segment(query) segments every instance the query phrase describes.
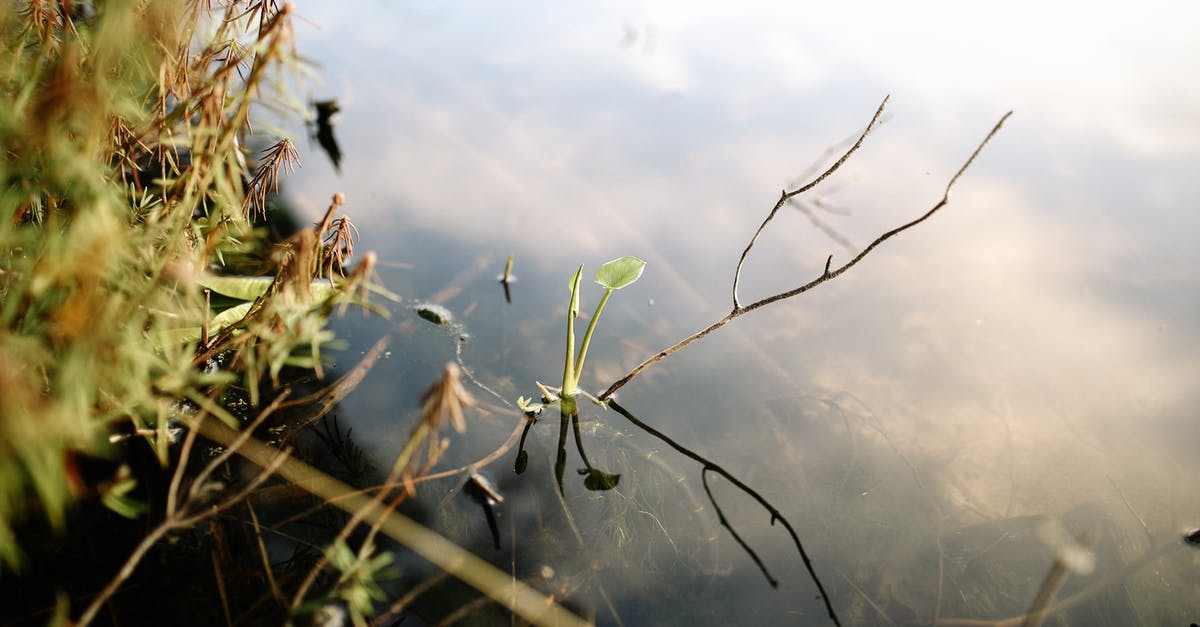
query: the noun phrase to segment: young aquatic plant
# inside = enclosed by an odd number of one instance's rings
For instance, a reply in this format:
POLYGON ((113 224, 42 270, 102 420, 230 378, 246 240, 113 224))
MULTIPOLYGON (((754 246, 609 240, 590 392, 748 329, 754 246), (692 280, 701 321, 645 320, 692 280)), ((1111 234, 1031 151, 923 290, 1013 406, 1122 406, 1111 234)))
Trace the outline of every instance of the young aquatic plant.
POLYGON ((635 282, 642 276, 646 263, 643 259, 631 256, 625 256, 602 264, 595 274, 594 281, 606 289, 592 316, 584 335, 577 356, 575 352, 575 320, 579 314, 579 289, 584 266, 580 265, 569 284, 571 294, 567 318, 567 336, 562 385, 557 395, 540 383, 536 383, 544 398, 544 403, 534 403, 526 397, 518 398, 518 407, 527 414, 536 414, 547 406, 558 404, 564 416, 576 415, 578 411, 576 399, 583 367, 597 323, 612 293, 635 282))

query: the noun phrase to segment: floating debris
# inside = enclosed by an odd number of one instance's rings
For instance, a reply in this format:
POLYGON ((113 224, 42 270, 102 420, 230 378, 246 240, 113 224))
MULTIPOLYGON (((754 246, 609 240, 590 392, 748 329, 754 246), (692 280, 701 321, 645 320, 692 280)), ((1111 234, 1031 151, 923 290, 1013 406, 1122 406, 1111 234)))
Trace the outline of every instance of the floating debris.
POLYGON ((516 282, 517 278, 512 273, 512 269, 514 258, 511 254, 507 260, 505 268, 503 273, 496 278, 502 284, 506 302, 511 304, 511 299, 510 284, 516 282))
POLYGON ((484 475, 477 472, 471 472, 464 490, 470 495, 477 500, 493 506, 504 502, 504 498, 500 493, 498 489, 492 481, 484 475))
POLYGON ((514 258, 511 254, 507 260, 505 268, 503 273, 497 276, 498 281, 505 284, 514 283, 517 281, 517 277, 512 274, 512 270, 514 258))
POLYGON ((453 317, 451 313, 447 308, 431 303, 425 303, 414 306, 414 308, 419 316, 424 319, 439 325, 445 325, 453 322, 453 317))

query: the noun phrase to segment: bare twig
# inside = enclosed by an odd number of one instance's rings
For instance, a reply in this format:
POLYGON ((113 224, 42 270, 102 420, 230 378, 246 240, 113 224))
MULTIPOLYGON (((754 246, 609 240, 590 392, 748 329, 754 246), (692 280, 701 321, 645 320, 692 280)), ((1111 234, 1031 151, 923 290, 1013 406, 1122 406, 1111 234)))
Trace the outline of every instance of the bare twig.
POLYGON ((736 293, 742 266, 758 237, 783 204, 795 196, 813 188, 840 167, 851 154, 856 151, 879 118, 887 101, 886 97, 860 138, 838 161, 810 183, 792 192, 783 192, 779 200, 754 235, 742 254, 735 271, 733 294, 734 307, 731 312, 702 330, 659 352, 647 359, 609 386, 598 398, 604 401, 647 368, 696 341, 703 338, 738 317, 761 307, 799 295, 839 276, 854 266, 885 241, 923 222, 949 203, 952 188, 961 176, 974 161, 1011 115, 1012 111, 1005 113, 952 177, 946 187, 942 198, 932 207, 916 219, 883 233, 849 261, 835 269, 830 269, 832 257, 827 258, 824 271, 816 278, 800 286, 745 305, 741 304, 736 293))
POLYGON ((257 546, 262 563, 264 573, 268 581, 272 597, 281 608, 286 607, 285 600, 276 580, 272 568, 263 539, 262 530, 252 502, 247 501, 246 506, 250 516, 257 546))
POLYGON ((803 193, 817 186, 841 167, 853 153, 859 149, 870 132, 874 129, 882 115, 891 96, 886 96, 880 104, 866 127, 856 141, 838 160, 809 183, 791 192, 783 191, 780 198, 756 231, 742 253, 735 270, 732 292, 733 298, 733 307, 735 311, 740 308, 738 289, 741 271, 746 259, 757 240, 767 225, 790 199, 803 193))
POLYGON ((125 563, 105 588, 96 596, 88 607, 75 623, 80 627, 84 627, 94 620, 99 611, 116 592, 124 581, 128 579, 149 550, 170 531, 171 527, 164 522, 147 534, 127 559, 125 563))
MULTIPOLYGON (((817 588, 829 616, 834 625, 841 625, 827 593, 796 531, 784 515, 756 491, 721 467, 678 443, 669 437, 639 419, 615 401, 609 400, 609 406, 637 426, 662 441, 681 454, 703 465, 705 472, 712 471, 722 476, 743 492, 757 501, 771 516, 771 523, 779 522, 788 532, 812 580, 817 588)), ((751 556, 762 569, 761 563, 752 551, 751 556)), ((774 581, 763 567, 763 571, 774 587, 774 581)), ((745 548, 745 544, 738 538, 739 543, 745 548)), ((728 525, 724 524, 727 530, 733 531, 728 525)), ((710 501, 713 495, 709 491, 710 501)))
MULTIPOLYGON (((197 429, 192 427, 188 432, 181 448, 176 470, 169 485, 166 502, 166 511, 168 516, 174 513, 177 508, 178 493, 189 458, 198 434, 197 429)), ((196 424, 202 423, 207 417, 207 412, 201 410, 194 419, 196 424)))
POLYGON ((308 396, 283 403, 283 408, 295 405, 308 406, 301 417, 291 420, 287 433, 291 434, 314 423, 327 415, 335 406, 360 385, 363 380, 383 356, 393 337, 390 332, 378 339, 359 362, 348 372, 332 384, 308 396))
MULTIPOLYGON (((216 548, 215 544, 210 550, 210 556, 213 569, 214 578, 217 585, 218 595, 222 608, 225 619, 225 623, 227 627, 231 627, 233 623, 229 600, 224 577, 222 573, 221 564, 221 559, 216 548)), ((210 532, 212 532, 215 521, 210 520, 209 523, 210 532)))
POLYGON ((702 485, 717 515, 719 524, 725 528, 754 562, 763 574, 772 588, 778 588, 778 580, 773 577, 759 556, 732 527, 725 516, 710 488, 706 474, 713 469, 709 466, 705 466, 701 472, 702 485))

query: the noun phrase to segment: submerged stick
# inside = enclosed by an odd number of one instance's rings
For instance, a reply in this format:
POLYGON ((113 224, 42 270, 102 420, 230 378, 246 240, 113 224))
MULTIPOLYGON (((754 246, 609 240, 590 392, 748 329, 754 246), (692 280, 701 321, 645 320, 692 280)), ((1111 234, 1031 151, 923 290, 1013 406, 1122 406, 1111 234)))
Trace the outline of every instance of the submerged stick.
POLYGON ((810 190, 839 168, 859 147, 876 124, 887 102, 886 97, 857 142, 836 162, 810 183, 789 193, 785 191, 752 238, 742 254, 735 271, 733 291, 733 308, 729 313, 706 328, 685 338, 671 347, 663 350, 647 359, 612 384, 598 398, 606 401, 618 390, 649 367, 718 329, 741 315, 772 303, 799 295, 839 276, 853 267, 885 241, 922 223, 949 203, 952 189, 958 180, 1002 127, 1003 123, 1012 115, 1012 111, 1005 113, 951 178, 946 187, 942 198, 922 215, 909 222, 883 233, 845 264, 831 270, 831 257, 827 258, 824 270, 818 277, 796 288, 773 295, 745 305, 741 304, 737 295, 737 290, 742 266, 759 235, 776 214, 781 206, 798 194, 810 190))

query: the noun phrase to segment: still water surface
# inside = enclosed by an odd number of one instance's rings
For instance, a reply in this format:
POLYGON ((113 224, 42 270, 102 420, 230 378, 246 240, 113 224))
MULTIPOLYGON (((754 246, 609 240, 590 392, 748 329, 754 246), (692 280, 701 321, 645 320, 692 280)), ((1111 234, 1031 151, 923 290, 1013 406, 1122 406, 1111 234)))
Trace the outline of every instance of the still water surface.
MULTIPOLYGON (((891 93, 886 119, 844 168, 773 221, 747 262, 740 293, 750 301, 819 277, 829 254, 837 267, 883 232, 931 208, 954 172, 1005 111, 1016 113, 957 186, 951 204, 930 221, 882 246, 851 272, 805 295, 753 312, 656 366, 621 390, 620 403, 637 417, 757 491, 793 526, 844 624, 925 624, 1013 617, 1028 609, 1057 554, 1072 557, 1070 537, 1089 532, 1094 570, 1069 575, 1058 598, 1085 591, 1070 624, 1186 624, 1200 619, 1200 579, 1179 535, 1200 522, 1200 326, 1200 82, 1200 9, 1188 3, 1150 3, 1134 12, 1020 1, 986 12, 956 3, 907 3, 872 10, 747 2, 700 7, 689 3, 371 3, 348 10, 340 3, 301 2, 298 44, 323 81, 303 97, 338 100, 333 129, 343 155, 338 169, 312 140, 286 193, 305 219, 317 219, 331 193, 343 191, 365 248, 379 252, 382 280, 412 303, 431 300, 448 308, 462 327, 436 328, 400 305, 392 322, 349 316, 338 322, 345 369, 383 333, 397 334, 390 353, 339 413, 378 468, 388 468, 414 420, 419 396, 461 344, 465 366, 508 403, 560 381, 567 281, 576 266, 633 254, 649 261, 643 280, 614 296, 600 325, 582 385, 597 392, 645 358, 728 313, 737 257, 777 198, 832 162, 891 93), (509 254, 516 258, 510 304, 495 279, 509 254), (1136 570, 1130 564, 1162 546, 1180 547, 1136 570)), ((591 464, 622 476, 612 492, 589 492, 574 469, 583 467, 570 435, 562 500, 552 479, 559 420, 543 417, 527 434, 528 469, 514 474, 515 449, 485 469, 508 498, 499 511, 499 550, 474 503, 444 496, 455 482, 428 486, 423 501, 429 524, 602 624, 829 624, 826 611, 789 534, 749 495, 614 412, 587 405, 580 436, 591 464), (760 557, 776 588, 721 521, 704 481, 732 530, 760 557)), ((468 463, 496 449, 521 423, 514 413, 483 410, 449 449, 447 464, 468 463)), ((582 296, 586 314, 602 294, 594 284, 582 296)), ((433 604, 421 610, 431 622, 448 610, 433 604)), ((502 402, 475 388, 485 406, 502 402)))

